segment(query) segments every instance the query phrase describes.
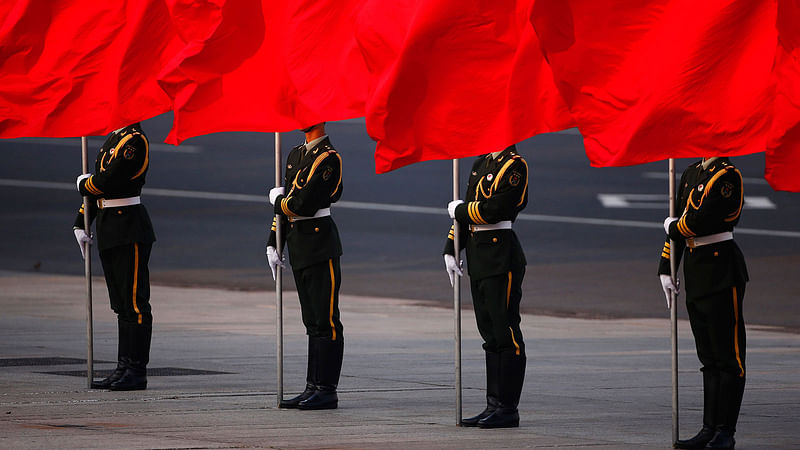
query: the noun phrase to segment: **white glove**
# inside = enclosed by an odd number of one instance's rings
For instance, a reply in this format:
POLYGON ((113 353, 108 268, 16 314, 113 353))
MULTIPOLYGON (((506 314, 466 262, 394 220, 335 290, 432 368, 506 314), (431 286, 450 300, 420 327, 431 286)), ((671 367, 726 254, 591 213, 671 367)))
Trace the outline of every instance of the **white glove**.
POLYGON ((269 200, 272 205, 274 205, 276 200, 279 195, 283 195, 285 192, 285 187, 280 186, 282 187, 275 187, 270 190, 269 195, 269 200))
POLYGON ((449 254, 444 254, 444 260, 447 272, 450 280, 451 286, 453 286, 455 281, 455 274, 458 274, 459 276, 463 276, 463 272, 459 264, 457 264, 454 256, 449 254))
POLYGON ((80 182, 85 179, 89 178, 92 175, 87 173, 88 174, 82 174, 77 177, 76 182, 76 186, 79 192, 80 192, 80 182))
POLYGON ((672 223, 678 220, 678 218, 676 217, 666 217, 664 221, 664 227, 666 234, 669 234, 669 228, 672 223))
POLYGON ((448 205, 448 213, 451 219, 455 219, 455 210, 458 205, 464 203, 463 200, 452 200, 448 205))
POLYGON ((677 280, 677 285, 673 281, 671 275, 661 274, 660 279, 662 286, 662 288, 665 294, 667 306, 668 310, 670 308, 671 294, 673 291, 677 297, 679 293, 679 289, 680 279, 677 280))
POLYGON ((85 259, 85 252, 84 243, 89 243, 93 239, 85 233, 84 229, 78 228, 74 228, 74 234, 79 246, 81 253, 83 259, 85 259))
POLYGON ((266 252, 268 263, 272 272, 273 280, 276 280, 276 269, 278 265, 283 268, 285 267, 284 263, 281 258, 278 254, 276 248, 268 245, 266 252))

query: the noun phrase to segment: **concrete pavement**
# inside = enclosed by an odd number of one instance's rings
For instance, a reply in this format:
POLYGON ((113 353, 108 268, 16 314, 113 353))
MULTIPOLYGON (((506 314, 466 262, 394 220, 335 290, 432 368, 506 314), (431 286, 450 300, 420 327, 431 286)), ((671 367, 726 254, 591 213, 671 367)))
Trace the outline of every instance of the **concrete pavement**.
MULTIPOLYGON (((667 310, 664 319, 595 320, 524 315, 522 325, 528 352, 527 377, 520 406, 521 428, 506 430, 481 430, 455 427, 453 380, 453 311, 426 306, 407 300, 342 295, 341 306, 346 346, 338 411, 304 411, 276 409, 275 293, 152 286, 152 301, 155 320, 148 391, 114 392, 87 390, 85 376, 86 338, 84 281, 82 277, 0 271, 0 448, 529 448, 669 448, 671 443, 671 412, 669 326, 667 310)), ((763 327, 748 327, 748 383, 737 433, 737 449, 800 448, 800 335, 763 327)), ((701 417, 701 381, 688 322, 679 322, 681 437, 691 436, 699 429, 701 417)), ((463 310, 463 416, 479 413, 485 402, 483 356, 471 309, 463 310)), ((285 386, 288 396, 303 388, 306 346, 295 292, 284 294, 285 386)), ((94 280, 95 361, 95 370, 112 369, 116 355, 116 327, 102 279, 94 280)), ((535 303, 535 294, 522 300, 535 303)))

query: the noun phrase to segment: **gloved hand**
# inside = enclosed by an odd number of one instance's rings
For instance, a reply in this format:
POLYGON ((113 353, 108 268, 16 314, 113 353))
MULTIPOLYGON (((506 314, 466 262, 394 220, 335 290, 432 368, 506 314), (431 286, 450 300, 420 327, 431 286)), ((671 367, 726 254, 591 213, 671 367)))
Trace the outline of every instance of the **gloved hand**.
POLYGON ((85 233, 84 229, 78 228, 74 228, 73 230, 77 242, 81 251, 82 259, 85 259, 85 252, 84 243, 91 242, 92 238, 85 233))
POLYGON ((448 254, 444 254, 444 260, 447 272, 450 280, 451 286, 453 286, 455 281, 455 274, 458 274, 459 276, 463 276, 463 272, 461 268, 461 264, 456 262, 455 256, 448 254))
POLYGON ((676 280, 677 284, 673 282, 671 275, 661 274, 660 279, 662 286, 662 288, 665 294, 667 306, 668 310, 670 308, 671 292, 674 292, 676 296, 679 294, 679 290, 680 280, 676 280))
POLYGON ((458 205, 464 203, 463 200, 452 200, 448 205, 448 213, 451 219, 455 219, 455 210, 458 205))
POLYGON ((269 245, 266 250, 266 254, 269 266, 272 272, 273 280, 276 280, 276 269, 278 265, 284 269, 285 265, 282 259, 278 254, 276 248, 269 245))
POLYGON ((269 200, 272 205, 274 205, 276 200, 279 195, 283 195, 285 192, 285 187, 281 186, 282 187, 275 187, 270 190, 269 195, 269 200))
POLYGON ((672 222, 674 222, 678 220, 678 218, 676 217, 667 217, 664 221, 664 227, 666 234, 669 234, 669 228, 672 222))
POLYGON ((79 192, 80 192, 80 182, 85 179, 89 178, 92 175, 87 173, 88 174, 82 174, 77 177, 76 182, 76 186, 79 192))

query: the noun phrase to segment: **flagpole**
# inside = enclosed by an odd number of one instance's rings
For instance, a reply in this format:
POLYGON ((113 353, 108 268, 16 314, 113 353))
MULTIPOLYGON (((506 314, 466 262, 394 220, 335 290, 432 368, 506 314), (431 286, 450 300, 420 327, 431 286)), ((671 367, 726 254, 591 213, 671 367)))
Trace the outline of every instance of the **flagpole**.
MULTIPOLYGON (((455 350, 454 354, 455 366, 456 415, 456 425, 460 426, 462 415, 462 389, 461 366, 461 303, 460 276, 454 272, 453 294, 454 306, 454 322, 455 350)), ((459 200, 459 168, 457 159, 453 159, 452 169, 453 175, 453 200, 459 200)), ((459 225, 455 218, 453 222, 454 228, 454 255, 457 265, 460 261, 460 241, 459 225)))
MULTIPOLYGON (((675 292, 671 291, 670 301, 671 345, 671 361, 672 401, 672 440, 673 444, 678 440, 679 428, 679 418, 678 409, 679 405, 678 388, 678 367, 677 328, 677 296, 675 292)), ((676 205, 675 166, 674 159, 670 158, 668 171, 669 177, 669 217, 677 217, 676 205)), ((677 254, 675 254, 675 242, 670 238, 670 250, 671 248, 670 264, 671 276, 674 283, 677 279, 677 254)))
MULTIPOLYGON (((277 388, 276 395, 278 408, 283 398, 283 312, 282 269, 279 264, 276 268, 276 330, 277 388)), ((279 132, 275 132, 275 147, 274 151, 275 159, 275 187, 280 187, 282 182, 281 147, 281 136, 279 132)), ((276 214, 275 218, 276 228, 276 250, 279 257, 282 257, 283 252, 281 217, 276 214)))
MULTIPOLYGON (((83 243, 84 249, 84 266, 87 296, 86 301, 87 320, 86 324, 87 338, 87 388, 91 389, 93 378, 93 321, 92 298, 91 261, 91 239, 83 243)), ((81 153, 82 174, 88 174, 88 140, 86 136, 82 136, 81 141, 82 155, 81 153)), ((83 196, 84 212, 84 230, 87 236, 91 236, 90 223, 90 217, 89 196, 83 196)))

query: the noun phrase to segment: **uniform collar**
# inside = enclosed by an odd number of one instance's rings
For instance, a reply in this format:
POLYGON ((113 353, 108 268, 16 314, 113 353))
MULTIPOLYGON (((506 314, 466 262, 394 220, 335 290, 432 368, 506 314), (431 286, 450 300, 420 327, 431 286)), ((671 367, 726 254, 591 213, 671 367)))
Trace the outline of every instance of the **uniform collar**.
POLYGON ((310 142, 304 144, 306 152, 312 150, 320 144, 326 139, 329 138, 327 134, 313 140, 310 142))

